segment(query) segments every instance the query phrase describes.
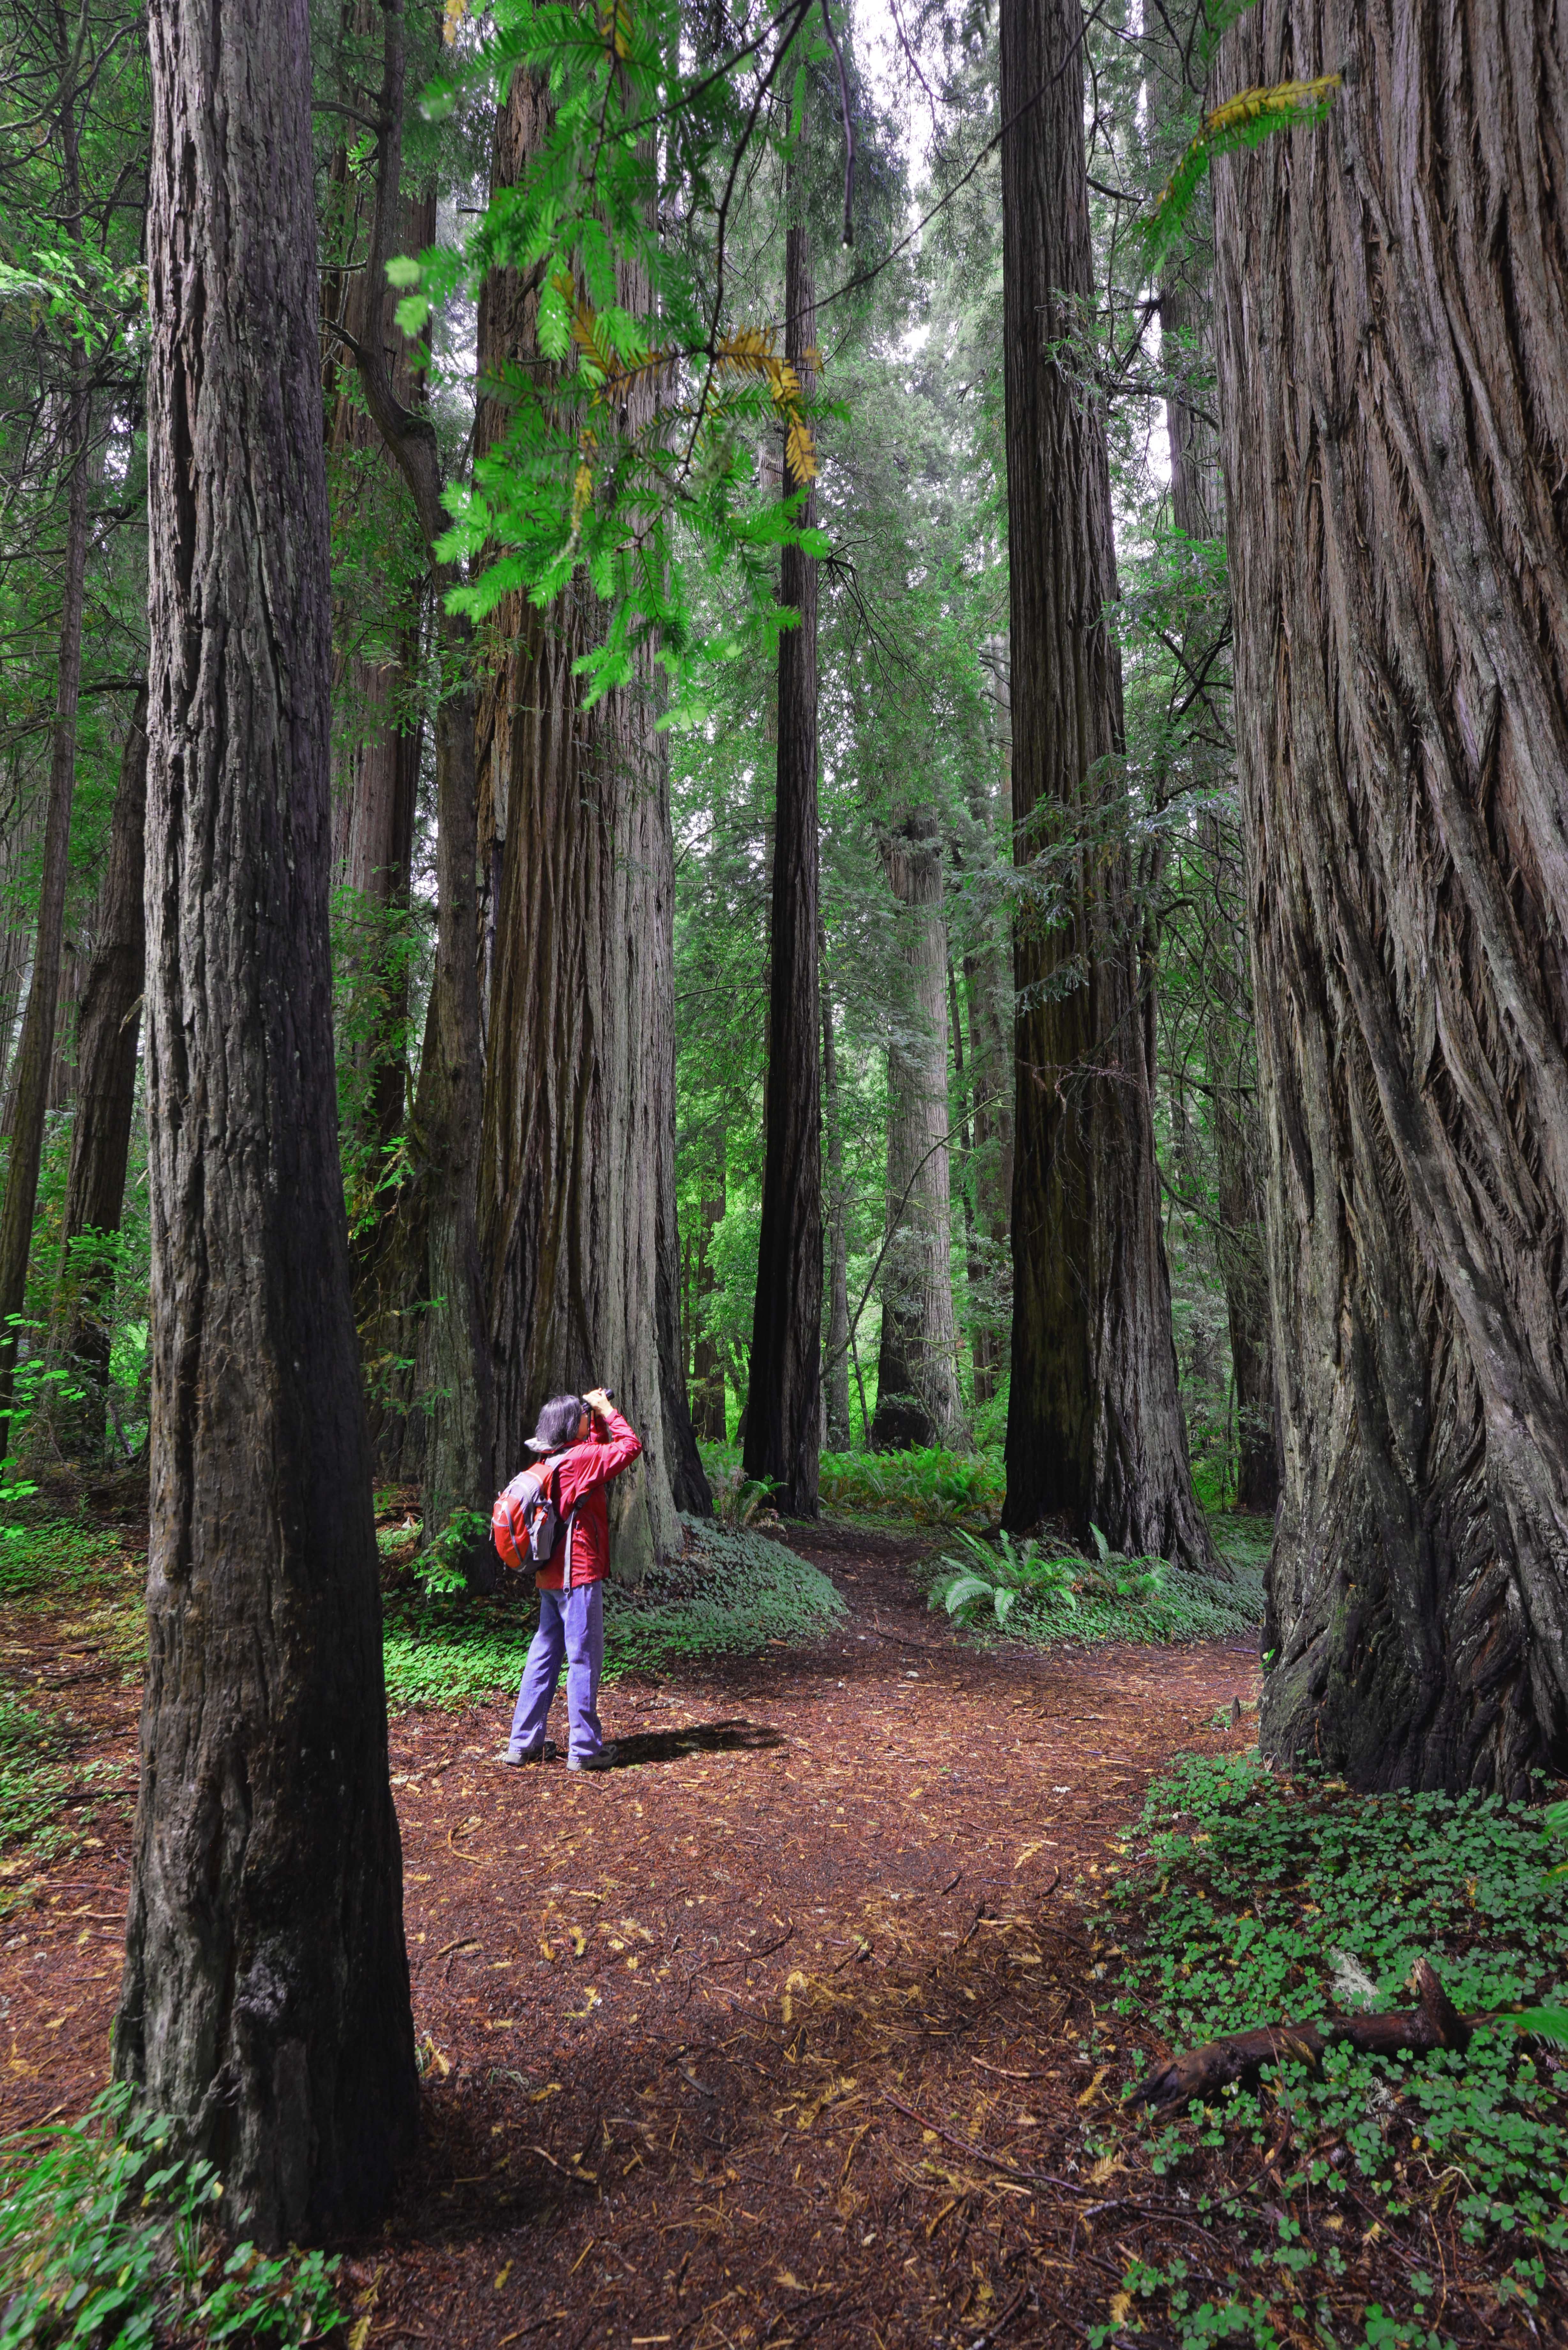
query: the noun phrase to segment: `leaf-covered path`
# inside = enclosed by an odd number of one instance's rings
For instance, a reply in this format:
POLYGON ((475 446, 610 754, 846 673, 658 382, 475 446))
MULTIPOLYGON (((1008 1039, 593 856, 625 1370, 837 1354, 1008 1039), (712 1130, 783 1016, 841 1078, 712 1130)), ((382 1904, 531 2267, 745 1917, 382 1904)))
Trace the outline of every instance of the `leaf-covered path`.
MULTIPOLYGON (((1199 2237, 1175 2190, 1096 2172, 1085 2129, 1143 2052, 1096 2022, 1101 1965, 1087 1918, 1149 1778, 1175 1752, 1241 1743, 1216 1713, 1256 1694, 1257 1659, 1240 1646, 1042 1651, 966 1640, 924 1609, 906 1568, 912 1546, 872 1534, 827 1530, 802 1546, 835 1577, 850 1610, 831 1639, 678 1679, 621 1680, 604 1705, 625 1766, 598 1777, 498 1766, 509 1707, 402 1716, 392 1727, 416 2022, 427 2064, 425 2151, 384 2237, 348 2248, 357 2349, 389 2344, 753 2346, 1074 2341, 1105 2316, 1131 2250, 1199 2237)), ((126 1882, 123 1854, 78 1852, 0 1949, 7 2126, 80 2103, 102 2077, 126 1882)), ((131 1731, 123 1699, 104 1743, 113 1750, 131 1731)))

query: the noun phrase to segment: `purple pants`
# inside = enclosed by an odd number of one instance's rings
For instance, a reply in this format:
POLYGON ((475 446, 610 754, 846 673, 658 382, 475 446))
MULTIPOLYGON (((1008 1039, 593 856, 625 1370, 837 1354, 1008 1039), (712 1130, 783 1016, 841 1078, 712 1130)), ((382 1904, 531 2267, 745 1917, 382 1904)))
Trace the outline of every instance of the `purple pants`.
POLYGON ((529 1752, 543 1745, 548 1712, 558 1683, 563 1656, 566 1661, 571 1754, 584 1756, 599 1752, 604 1743, 597 1705, 604 1650, 602 1582, 597 1581, 568 1590, 540 1590, 540 1622, 528 1653, 511 1729, 510 1746, 514 1752, 529 1752))

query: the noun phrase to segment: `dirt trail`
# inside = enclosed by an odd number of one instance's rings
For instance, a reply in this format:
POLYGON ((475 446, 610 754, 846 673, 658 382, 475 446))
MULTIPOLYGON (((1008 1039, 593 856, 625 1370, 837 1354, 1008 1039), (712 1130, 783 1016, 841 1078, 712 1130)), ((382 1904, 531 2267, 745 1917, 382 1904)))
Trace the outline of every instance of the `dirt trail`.
MULTIPOLYGON (((1201 2247, 1201 2232, 1164 2189, 1091 2178, 1084 2127, 1147 2042, 1122 2040, 1104 2082, 1080 2053, 1100 1991, 1085 1917, 1148 1780, 1178 1750, 1228 1751, 1249 1735, 1210 1727, 1218 1709, 1257 1694, 1256 1655, 1226 1645, 1040 1652, 964 1641, 923 1607, 907 1570, 914 1545, 860 1532, 825 1530, 800 1543, 851 1602, 843 1627, 816 1646, 608 1690, 603 1711, 626 1766, 601 1776, 498 1767, 510 1700, 459 1715, 404 1715, 392 1727, 416 2022, 428 2063, 425 2149, 384 2237, 347 2249, 364 2344, 757 2346, 1071 2341, 1105 2315, 1130 2251, 1201 2247)), ((124 1854, 78 1854, 0 1948, 0 2095, 7 2126, 78 2104, 103 2077, 125 1896, 124 1854)))

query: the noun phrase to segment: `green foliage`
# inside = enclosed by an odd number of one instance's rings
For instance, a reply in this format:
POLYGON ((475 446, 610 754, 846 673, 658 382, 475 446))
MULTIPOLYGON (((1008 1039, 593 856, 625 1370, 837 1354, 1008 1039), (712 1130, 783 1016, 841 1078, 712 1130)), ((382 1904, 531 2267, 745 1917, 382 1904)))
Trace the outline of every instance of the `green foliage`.
POLYGON ((974 1455, 950 1453, 934 1447, 885 1454, 826 1452, 821 1456, 819 1491, 823 1503, 836 1512, 894 1516, 916 1524, 955 1525, 965 1516, 992 1518, 1001 1511, 1006 1478, 999 1449, 974 1455))
POLYGON ((111 1583, 119 1556, 113 1538, 106 1538, 102 1530, 63 1519, 52 1518, 7 1529, 0 1537, 0 1601, 70 1599, 111 1583))
POLYGON ((460 1592, 467 1588, 466 1565, 488 1537, 490 1521, 482 1512, 456 1509, 440 1534, 416 1555, 411 1569, 426 1596, 433 1598, 460 1592))
POLYGON ((1199 188, 1216 155, 1259 144, 1280 130, 1324 122, 1341 78, 1337 72, 1247 89, 1204 115, 1158 201, 1145 230, 1144 264, 1151 275, 1157 272, 1189 219, 1199 188))
MULTIPOLYGON (((1252 2092, 1232 2087, 1173 2124, 1127 2116, 1157 2172, 1183 2171, 1270 2143, 1296 2149, 1280 2197, 1266 2172, 1224 2206, 1259 2241, 1251 2263, 1274 2280, 1260 2299, 1238 2275, 1230 2301, 1196 2305, 1181 2265, 1128 2271, 1123 2288, 1140 2299, 1162 2299, 1172 2338, 1184 2345, 1230 2339, 1266 2341, 1262 2313, 1282 2294, 1297 2323, 1314 2323, 1313 2272, 1337 2257, 1325 2237, 1321 2253, 1278 2209, 1303 2193, 1331 2215, 1350 2189, 1380 2205, 1385 2225, 1437 2202, 1452 2209, 1468 2246, 1520 2248, 1499 2289, 1529 2303, 1539 2289, 1537 2250, 1568 2251, 1562 2192, 1568 2177, 1568 2076, 1528 2041, 1548 2037, 1536 2002, 1559 2010, 1568 1966, 1568 1883, 1550 1868, 1556 1853, 1547 1815, 1492 1797, 1431 1793, 1363 1798, 1320 1774, 1277 1779, 1250 1757, 1187 1758, 1148 1794, 1137 1870, 1120 1889, 1111 1917, 1121 2013, 1136 2009, 1175 2045, 1189 2046, 1262 2023, 1400 2004, 1415 1960, 1426 1956, 1461 2012, 1521 2011, 1476 2029, 1469 2049, 1378 2058, 1332 2046, 1317 2069, 1287 2058, 1252 2092)), ((1367 2310, 1366 2342, 1427 2344, 1434 2286, 1417 2268, 1407 2311, 1367 2310)))
POLYGON ((13 1878, 56 1856, 77 1839, 60 1814, 72 1792, 75 1773, 60 1757, 59 1736, 47 1716, 24 1704, 14 1692, 0 1685, 0 1873, 13 1878))
MULTIPOLYGON (((662 1669, 723 1653, 748 1653, 772 1644, 812 1640, 844 1613, 844 1603, 826 1576, 784 1545, 740 1528, 687 1518, 684 1555, 656 1567, 635 1587, 607 1583, 605 1592, 606 1673, 610 1677, 633 1668, 662 1669)), ((392 1596, 387 1604, 384 1650, 389 1707, 395 1711, 419 1705, 447 1707, 472 1703, 518 1680, 536 1622, 535 1606, 507 1593, 493 1598, 392 1596)))
POLYGON ((99 2097, 81 2122, 49 2124, 0 2143, 5 2173, 0 2204, 0 2350, 151 2350, 172 2333, 208 2350, 234 2340, 279 2342, 289 2349, 324 2338, 340 2321, 334 2296, 338 2262, 316 2251, 267 2258, 247 2241, 227 2251, 211 2222, 223 2189, 211 2163, 180 2159, 171 2151, 168 2122, 133 2110, 129 2088, 119 2085, 99 2097))
POLYGON ((686 1548, 682 1557, 655 1567, 634 1590, 611 1589, 607 1596, 606 1631, 607 1668, 648 1667, 660 1669, 717 1654, 753 1652, 768 1644, 793 1644, 815 1639, 846 1613, 846 1604, 827 1576, 780 1542, 742 1530, 685 1517, 686 1548))
MULTIPOLYGON (((680 683, 693 662, 774 643, 789 616, 776 603, 776 553, 792 540, 825 555, 828 542, 756 477, 754 440, 772 424, 784 427, 793 470, 805 480, 817 469, 807 400, 768 323, 731 316, 723 254, 724 221, 741 157, 785 143, 798 123, 803 75, 824 45, 803 5, 716 70, 710 53, 694 59, 676 0, 596 10, 501 0, 475 71, 505 88, 517 74, 537 76, 550 86, 548 123, 515 185, 496 192, 462 254, 439 247, 389 265, 404 333, 423 334, 436 305, 499 265, 534 274, 541 367, 509 367, 492 390, 511 411, 503 445, 475 463, 472 488, 452 499, 457 522, 440 550, 447 558, 476 557, 480 575, 452 599, 479 619, 519 588, 543 607, 581 570, 607 608, 603 639, 578 660, 591 697, 630 679, 644 644, 680 683), (715 643, 692 632, 683 567, 732 570, 747 590, 737 630, 715 643)), ((440 112, 462 94, 457 78, 426 95, 426 109, 440 112)))
POLYGON ((1079 1603, 1074 1577, 1083 1568, 1081 1560, 1046 1556, 1035 1537, 1016 1544, 1005 1530, 998 1534, 994 1547, 961 1529, 957 1537, 963 1546, 963 1556, 947 1555, 941 1564, 952 1573, 939 1578, 931 1589, 929 1607, 944 1606, 950 1617, 972 1622, 975 1610, 990 1607, 999 1627, 1003 1626, 1022 1596, 1044 1610, 1061 1607, 1075 1611, 1079 1603))
POLYGON ((1033 1536, 1016 1546, 1005 1532, 990 1543, 961 1531, 962 1555, 949 1555, 921 1569, 932 1607, 943 1606, 961 1622, 989 1615, 1012 1636, 1045 1643, 1067 1638, 1086 1642, 1120 1639, 1158 1643, 1203 1638, 1235 1638, 1254 1634, 1263 1614, 1263 1568, 1267 1544, 1243 1542, 1228 1555, 1229 1574, 1197 1575, 1155 1558, 1129 1558, 1113 1552, 1096 1528, 1097 1555, 1091 1560, 1075 1553, 1049 1556, 1033 1536))

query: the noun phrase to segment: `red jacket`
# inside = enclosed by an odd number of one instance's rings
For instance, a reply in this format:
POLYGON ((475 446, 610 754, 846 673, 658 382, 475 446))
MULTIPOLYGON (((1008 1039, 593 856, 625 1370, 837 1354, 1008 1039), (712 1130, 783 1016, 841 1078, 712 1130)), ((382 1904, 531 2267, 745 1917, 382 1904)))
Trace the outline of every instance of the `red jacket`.
POLYGON ((592 1429, 587 1439, 548 1457, 546 1488, 560 1515, 563 1529, 547 1565, 535 1571, 538 1589, 562 1589, 569 1534, 571 1558, 571 1585, 574 1588, 604 1579, 609 1564, 609 1539, 606 1487, 641 1454, 641 1441, 624 1418, 612 1408, 592 1429))

